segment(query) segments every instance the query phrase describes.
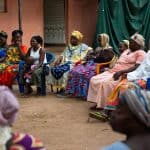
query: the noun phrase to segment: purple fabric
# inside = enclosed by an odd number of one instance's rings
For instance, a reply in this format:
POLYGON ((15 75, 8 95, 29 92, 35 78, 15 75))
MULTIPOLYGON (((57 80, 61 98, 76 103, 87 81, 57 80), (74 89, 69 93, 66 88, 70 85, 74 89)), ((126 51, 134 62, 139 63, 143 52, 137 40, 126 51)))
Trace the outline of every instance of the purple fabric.
POLYGON ((44 147, 42 142, 38 139, 37 139, 31 135, 27 134, 23 134, 17 133, 13 135, 12 144, 10 147, 10 150, 15 150, 13 149, 18 150, 23 150, 21 149, 20 148, 20 147, 26 150, 46 150, 44 147))
POLYGON ((5 86, 0 86, 0 126, 4 126, 7 125, 9 126, 13 124, 16 118, 17 113, 19 109, 19 104, 16 98, 10 90, 5 86))
POLYGON ((89 61, 85 64, 81 64, 75 67, 71 70, 69 74, 68 83, 66 88, 66 92, 73 95, 74 96, 81 97, 86 99, 89 85, 89 82, 92 76, 96 75, 95 68, 96 70, 96 65, 93 60, 89 61))

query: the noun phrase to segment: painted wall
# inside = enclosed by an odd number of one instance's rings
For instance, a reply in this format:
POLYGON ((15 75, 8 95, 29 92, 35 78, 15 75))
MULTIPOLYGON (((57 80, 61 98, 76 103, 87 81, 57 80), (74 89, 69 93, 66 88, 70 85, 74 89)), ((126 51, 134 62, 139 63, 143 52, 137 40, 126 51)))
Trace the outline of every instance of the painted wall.
MULTIPOLYGON (((44 27, 43 22, 43 0, 22 0, 23 2, 23 13, 22 17, 23 23, 22 21, 23 30, 24 34, 23 41, 26 45, 29 45, 29 42, 32 35, 38 34, 42 36, 43 36, 43 31, 44 27)), ((11 32, 15 29, 18 29, 18 0, 7 0, 7 12, 3 13, 0 13, 0 19, 1 21, 0 26, 0 30, 2 30, 6 31, 9 35, 8 43, 10 43, 11 36, 11 32)))
POLYGON ((84 35, 84 42, 85 42, 90 45, 92 45, 93 40, 96 28, 97 17, 98 1, 99 0, 68 0, 68 17, 68 22, 67 26, 69 35, 74 29, 81 31, 84 35))

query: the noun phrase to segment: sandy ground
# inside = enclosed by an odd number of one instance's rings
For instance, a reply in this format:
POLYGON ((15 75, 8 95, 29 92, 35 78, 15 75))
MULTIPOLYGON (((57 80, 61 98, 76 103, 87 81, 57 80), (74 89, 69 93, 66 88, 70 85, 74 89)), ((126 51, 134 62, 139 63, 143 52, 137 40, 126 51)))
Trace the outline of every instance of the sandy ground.
POLYGON ((20 113, 16 122, 14 126, 15 131, 23 132, 32 134, 37 137, 40 137, 46 146, 47 150, 100 150, 100 148, 117 140, 123 139, 124 137, 120 135, 113 132, 107 123, 105 123, 92 119, 89 124, 87 121, 88 117, 89 109, 88 110, 89 105, 87 102, 74 98, 60 98, 55 95, 49 93, 44 97, 38 97, 32 96, 29 98, 18 98, 21 106, 20 113))

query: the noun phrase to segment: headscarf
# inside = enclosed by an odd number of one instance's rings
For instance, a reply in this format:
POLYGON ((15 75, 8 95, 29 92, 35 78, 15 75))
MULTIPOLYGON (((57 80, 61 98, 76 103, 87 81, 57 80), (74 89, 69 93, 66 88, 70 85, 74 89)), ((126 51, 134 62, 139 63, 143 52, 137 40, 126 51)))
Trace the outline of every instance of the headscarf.
POLYGON ((131 112, 144 124, 148 127, 150 127, 150 92, 143 90, 138 89, 136 90, 128 90, 123 93, 119 98, 121 100, 125 100, 125 101, 127 104, 131 112))
POLYGON ((101 45, 103 49, 108 48, 110 47, 109 42, 109 35, 105 33, 101 33, 103 34, 99 34, 98 37, 101 37, 101 41, 102 45, 101 45))
POLYGON ((145 40, 143 36, 141 34, 135 33, 135 34, 131 36, 131 39, 135 41, 136 43, 142 47, 146 46, 145 45, 145 40))
POLYGON ((76 37, 79 41, 80 42, 81 42, 83 38, 83 34, 80 32, 76 30, 75 30, 71 33, 71 37, 72 36, 76 37))
POLYGON ((6 86, 0 86, 0 126, 11 126, 14 122, 16 118, 17 113, 19 109, 19 105, 17 100, 16 98, 6 86))
POLYGON ((129 41, 127 40, 122 40, 122 41, 125 45, 128 49, 129 47, 129 41))

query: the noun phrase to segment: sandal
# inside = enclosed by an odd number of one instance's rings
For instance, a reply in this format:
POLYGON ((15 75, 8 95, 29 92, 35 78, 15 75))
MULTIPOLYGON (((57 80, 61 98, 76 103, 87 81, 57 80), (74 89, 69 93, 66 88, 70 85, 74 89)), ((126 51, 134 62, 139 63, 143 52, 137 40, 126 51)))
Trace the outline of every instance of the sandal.
POLYGON ((107 116, 108 115, 103 112, 90 112, 89 115, 90 118, 99 119, 97 120, 105 121, 109 121, 111 119, 107 116))

